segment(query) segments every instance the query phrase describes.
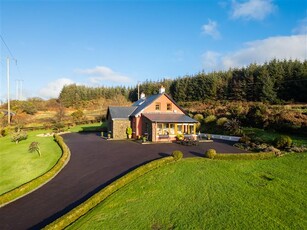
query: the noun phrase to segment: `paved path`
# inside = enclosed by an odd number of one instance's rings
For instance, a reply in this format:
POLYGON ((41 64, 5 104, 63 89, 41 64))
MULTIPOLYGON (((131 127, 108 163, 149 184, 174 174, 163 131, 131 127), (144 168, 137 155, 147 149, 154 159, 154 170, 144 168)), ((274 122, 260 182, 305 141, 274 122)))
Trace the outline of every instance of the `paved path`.
POLYGON ((176 144, 159 144, 143 145, 130 141, 107 141, 102 139, 97 135, 93 133, 82 134, 82 133, 63 134, 63 136, 71 151, 71 160, 67 165, 53 180, 34 192, 0 209, 0 230, 11 229, 39 229, 43 227, 69 211, 105 186, 124 174, 138 166, 154 159, 160 158, 170 154, 174 150, 181 150, 185 157, 201 156, 207 148, 214 148, 219 152, 236 152, 241 151, 229 145, 221 142, 203 143, 198 146, 184 146, 176 144))

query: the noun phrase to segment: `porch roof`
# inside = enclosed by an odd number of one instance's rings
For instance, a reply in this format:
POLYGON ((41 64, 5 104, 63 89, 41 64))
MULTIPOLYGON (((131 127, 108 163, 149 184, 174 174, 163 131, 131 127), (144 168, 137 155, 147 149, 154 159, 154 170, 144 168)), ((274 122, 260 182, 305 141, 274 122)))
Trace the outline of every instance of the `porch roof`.
POLYGON ((176 123, 197 123, 197 121, 188 116, 184 114, 165 113, 143 113, 145 114, 141 114, 150 120, 150 121, 155 122, 176 123))

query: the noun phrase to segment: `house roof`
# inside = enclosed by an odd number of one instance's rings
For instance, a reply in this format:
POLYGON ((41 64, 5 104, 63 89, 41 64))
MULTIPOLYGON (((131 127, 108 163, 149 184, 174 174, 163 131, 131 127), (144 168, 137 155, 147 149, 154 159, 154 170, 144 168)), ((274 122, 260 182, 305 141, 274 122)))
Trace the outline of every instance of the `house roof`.
POLYGON ((133 104, 137 106, 137 110, 136 108, 135 110, 131 115, 131 116, 135 116, 137 115, 144 109, 148 106, 154 101, 161 96, 163 95, 161 94, 157 94, 144 98, 146 99, 140 99, 133 104))
POLYGON ((158 94, 152 95, 147 98, 144 99, 142 98, 137 101, 133 104, 133 106, 137 106, 137 108, 131 115, 131 116, 135 116, 140 114, 143 110, 151 104, 157 99, 163 95, 164 95, 174 104, 183 112, 185 113, 185 111, 171 98, 168 94, 164 93, 160 94, 158 94))
POLYGON ((154 122, 159 122, 176 123, 197 123, 197 121, 188 116, 184 114, 163 113, 162 113, 144 113, 143 115, 151 121, 154 122))
POLYGON ((107 116, 107 118, 109 114, 110 115, 112 120, 122 120, 129 119, 130 116, 137 107, 138 106, 121 107, 117 107, 113 106, 108 108, 107 116))

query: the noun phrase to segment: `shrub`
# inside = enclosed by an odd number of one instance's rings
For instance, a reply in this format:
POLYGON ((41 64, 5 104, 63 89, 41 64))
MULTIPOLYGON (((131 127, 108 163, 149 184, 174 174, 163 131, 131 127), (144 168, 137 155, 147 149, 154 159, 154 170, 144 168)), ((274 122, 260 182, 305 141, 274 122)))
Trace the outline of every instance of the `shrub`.
POLYGON ((210 149, 205 152, 205 157, 208 158, 213 159, 216 155, 217 154, 215 149, 210 149))
POLYGON ((72 117, 74 122, 78 122, 83 121, 85 117, 83 111, 79 110, 76 111, 71 114, 71 118, 72 117))
POLYGON ((127 127, 126 130, 126 134, 128 135, 132 135, 132 128, 131 127, 127 127))
POLYGON ((193 118, 199 122, 202 122, 203 118, 203 115, 201 114, 195 114, 193 118))
POLYGON ((232 120, 228 120, 224 125, 225 129, 229 131, 230 134, 235 135, 240 135, 242 134, 242 130, 240 126, 240 122, 236 119, 230 119, 232 120))
POLYGON ((284 149, 287 148, 291 147, 292 143, 292 139, 289 136, 283 135, 280 136, 275 138, 274 143, 275 147, 278 148, 284 149))
POLYGON ((177 140, 183 140, 184 139, 184 135, 183 134, 179 134, 179 132, 176 137, 177 140))
POLYGON ((20 132, 16 132, 12 134, 11 141, 16 143, 17 145, 20 141, 25 140, 26 140, 28 136, 27 132, 23 131, 18 131, 20 132))
POLYGON ((7 136, 9 132, 9 129, 8 128, 4 128, 0 130, 0 138, 2 136, 3 137, 7 136))
POLYGON ((220 118, 216 121, 217 126, 218 125, 219 126, 223 126, 228 120, 228 118, 224 117, 222 117, 220 118))
POLYGON ((216 121, 216 116, 214 115, 211 115, 207 116, 204 120, 205 123, 210 123, 216 121))
POLYGON ((264 152, 266 153, 261 152, 259 153, 228 153, 218 154, 215 158, 215 159, 220 160, 262 160, 269 159, 273 158, 277 156, 277 154, 273 152, 264 152))
POLYGON ((242 136, 239 140, 240 143, 245 143, 246 144, 250 143, 251 139, 247 136, 243 135, 245 136, 242 136))
POLYGON ((181 151, 177 150, 176 150, 172 152, 172 156, 174 157, 175 161, 177 161, 183 158, 183 153, 181 151))

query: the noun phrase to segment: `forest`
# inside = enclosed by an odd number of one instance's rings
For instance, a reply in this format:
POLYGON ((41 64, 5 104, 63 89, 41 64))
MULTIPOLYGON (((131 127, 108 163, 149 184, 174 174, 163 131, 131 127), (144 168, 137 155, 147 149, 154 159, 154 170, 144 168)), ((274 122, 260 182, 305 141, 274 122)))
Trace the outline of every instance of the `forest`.
MULTIPOLYGON (((159 81, 154 81, 146 80, 140 84, 140 92, 144 92, 147 95, 156 94, 162 84, 166 89, 166 92, 171 95, 174 100, 178 102, 186 102, 212 100, 248 101, 255 102, 263 102, 271 104, 281 104, 286 102, 297 103, 302 103, 307 102, 307 61, 301 62, 297 60, 277 60, 275 59, 262 65, 256 64, 251 64, 246 67, 230 69, 226 71, 218 71, 209 73, 201 72, 191 75, 182 76, 175 79, 163 79, 159 81)), ((133 87, 125 87, 121 86, 115 87, 90 87, 73 84, 64 86, 58 98, 65 107, 74 107, 83 102, 103 97, 107 99, 113 98, 120 94, 132 102, 137 100, 137 86, 133 87)))

